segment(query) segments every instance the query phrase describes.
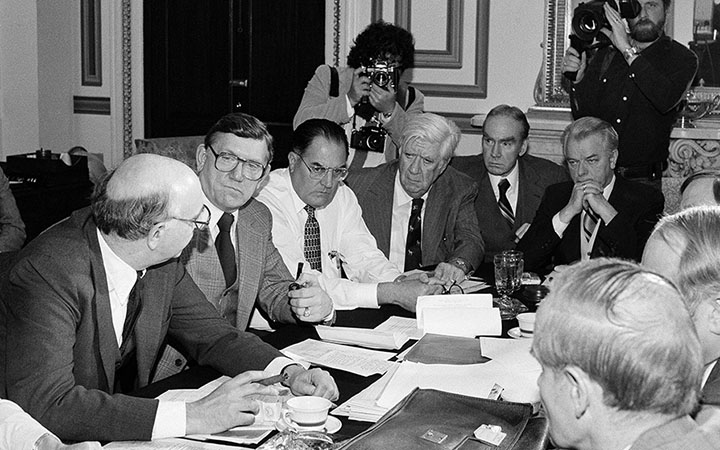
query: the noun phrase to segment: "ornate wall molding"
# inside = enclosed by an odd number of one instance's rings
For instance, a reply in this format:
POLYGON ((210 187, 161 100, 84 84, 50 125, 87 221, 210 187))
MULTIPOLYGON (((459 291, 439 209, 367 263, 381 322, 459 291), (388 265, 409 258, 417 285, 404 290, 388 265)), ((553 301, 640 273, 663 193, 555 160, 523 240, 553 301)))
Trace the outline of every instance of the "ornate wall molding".
POLYGON ((123 155, 125 159, 133 154, 132 123, 132 73, 131 50, 131 0, 122 0, 122 80, 123 128, 123 155))
POLYGON ((669 149, 668 168, 664 174, 665 177, 672 177, 683 178, 699 170, 707 168, 720 168, 720 129, 684 129, 676 128, 671 135, 671 141, 669 149))

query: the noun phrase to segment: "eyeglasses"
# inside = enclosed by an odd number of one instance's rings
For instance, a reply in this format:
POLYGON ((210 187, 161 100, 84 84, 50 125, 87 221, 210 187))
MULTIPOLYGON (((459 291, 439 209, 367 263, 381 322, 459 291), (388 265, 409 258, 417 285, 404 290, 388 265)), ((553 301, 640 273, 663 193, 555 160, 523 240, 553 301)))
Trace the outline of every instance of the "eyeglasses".
POLYGON ((309 166, 304 160, 301 155, 296 152, 292 152, 296 154, 307 168, 311 179, 320 180, 325 177, 327 173, 331 173, 331 176, 334 181, 338 181, 342 180, 346 178, 349 170, 345 167, 332 168, 319 165, 309 166))
POLYGON ((202 231, 208 227, 211 219, 211 213, 209 209, 205 204, 201 211, 195 219, 186 219, 172 216, 173 219, 185 222, 194 224, 197 229, 202 231), (199 217, 207 216, 205 220, 199 220, 199 217))
POLYGON ((449 287, 443 286, 443 290, 442 294, 444 295, 459 294, 464 294, 464 291, 462 287, 458 284, 456 280, 452 280, 452 282, 450 286, 449 287))
POLYGON ((215 157, 215 168, 221 172, 230 172, 235 170, 239 164, 242 164, 241 172, 243 177, 251 181, 259 180, 262 177, 267 166, 255 161, 252 161, 241 158, 233 154, 225 152, 218 154, 211 145, 207 145, 215 157))

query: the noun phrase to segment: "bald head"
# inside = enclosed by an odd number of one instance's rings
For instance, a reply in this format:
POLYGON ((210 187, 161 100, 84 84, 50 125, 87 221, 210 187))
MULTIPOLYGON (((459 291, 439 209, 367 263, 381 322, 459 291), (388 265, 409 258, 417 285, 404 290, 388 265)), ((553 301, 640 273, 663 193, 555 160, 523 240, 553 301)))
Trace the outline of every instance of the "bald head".
POLYGON ((98 227, 104 234, 116 234, 121 238, 133 240, 139 239, 146 235, 154 224, 167 219, 189 206, 191 211, 195 204, 202 197, 200 184, 198 178, 188 166, 176 160, 155 154, 137 154, 123 161, 114 171, 110 172, 96 188, 92 201, 92 207, 98 227))

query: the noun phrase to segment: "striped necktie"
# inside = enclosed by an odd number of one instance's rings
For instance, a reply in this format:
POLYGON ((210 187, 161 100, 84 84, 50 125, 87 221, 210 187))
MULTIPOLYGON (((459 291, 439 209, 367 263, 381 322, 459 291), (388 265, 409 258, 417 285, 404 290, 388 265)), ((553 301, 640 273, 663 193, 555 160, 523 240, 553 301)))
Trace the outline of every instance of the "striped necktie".
POLYGON ((304 208, 306 211, 308 216, 305 224, 304 233, 304 256, 311 268, 322 272, 321 250, 320 239, 320 231, 319 224, 315 216, 315 208, 307 204, 304 208))
POLYGON ((592 237, 593 233, 598 222, 599 218, 595 212, 590 208, 588 208, 584 210, 585 212, 585 216, 583 220, 583 233, 585 238, 588 243, 592 237))
POLYGON ((422 267, 421 234, 421 213, 424 200, 420 198, 412 200, 411 213, 408 224, 408 229, 406 243, 405 261, 404 266, 404 272, 422 267))
POLYGON ((499 194, 498 203, 501 213, 511 228, 513 229, 515 221, 515 217, 511 206, 506 194, 510 186, 509 181, 504 177, 498 184, 499 194))

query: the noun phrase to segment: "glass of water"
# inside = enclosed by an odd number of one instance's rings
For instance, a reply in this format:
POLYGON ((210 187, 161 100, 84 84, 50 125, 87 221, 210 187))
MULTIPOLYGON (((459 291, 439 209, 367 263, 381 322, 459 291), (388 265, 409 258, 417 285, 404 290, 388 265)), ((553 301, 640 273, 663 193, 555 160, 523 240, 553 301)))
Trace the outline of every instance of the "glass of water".
POLYGON ((520 301, 510 296, 515 292, 521 288, 521 279, 524 267, 523 255, 521 251, 507 250, 495 255, 494 260, 495 286, 500 297, 495 301, 500 310, 501 318, 505 320, 513 319, 520 313, 527 311, 527 309, 520 301))

